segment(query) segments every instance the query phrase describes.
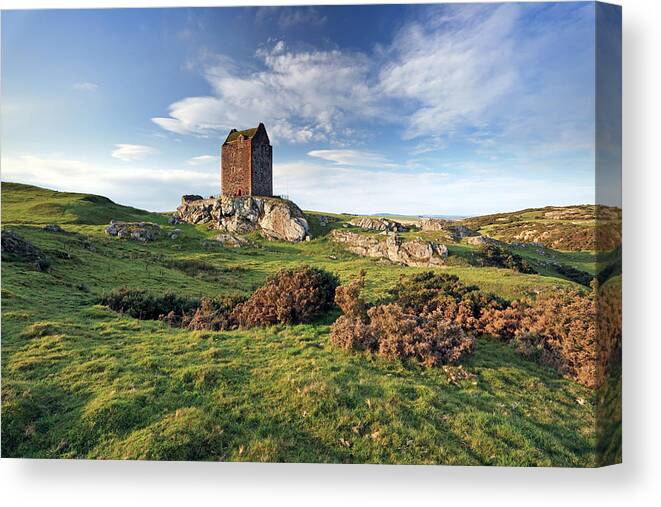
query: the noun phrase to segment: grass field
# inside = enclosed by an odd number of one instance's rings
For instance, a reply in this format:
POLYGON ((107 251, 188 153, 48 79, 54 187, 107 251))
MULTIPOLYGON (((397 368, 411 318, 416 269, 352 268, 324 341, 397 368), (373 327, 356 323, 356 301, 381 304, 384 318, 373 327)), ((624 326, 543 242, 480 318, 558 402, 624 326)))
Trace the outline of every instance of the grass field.
MULTIPOLYGON (((364 268, 367 272, 367 297, 373 301, 383 296, 401 275, 424 270, 392 265, 351 255, 329 241, 326 233, 352 217, 337 214, 329 227, 320 227, 316 213, 309 213, 314 240, 297 244, 266 241, 255 235, 249 247, 226 248, 205 240, 214 233, 201 226, 167 225, 167 216, 124 207, 97 196, 63 193, 3 182, 2 187, 2 228, 13 230, 44 251, 54 262, 49 272, 39 272, 25 262, 2 262, 2 455, 45 458, 176 459, 356 463, 427 463, 475 465, 590 466, 595 462, 596 437, 593 392, 517 355, 509 345, 479 338, 475 355, 463 364, 477 379, 453 386, 441 370, 342 352, 330 346, 329 327, 339 313, 333 313, 313 324, 224 332, 184 331, 156 321, 142 321, 122 316, 94 303, 99 295, 116 287, 130 287, 195 296, 249 293, 279 268, 305 263, 332 271, 345 282, 364 268), (153 221, 167 230, 182 229, 181 237, 144 244, 106 236, 102 229, 111 219, 153 221), (197 272, 180 267, 193 259, 212 268, 197 272), (67 234, 45 232, 43 224, 59 223, 67 234)), ((438 269, 508 298, 571 286, 573 282, 543 271, 541 275, 526 275, 503 269, 473 267, 464 262, 472 247, 450 244, 450 265, 438 269)), ((597 256, 590 252, 551 252, 559 261, 595 273, 597 256)), ((538 254, 521 249, 520 254, 535 264, 538 254)))

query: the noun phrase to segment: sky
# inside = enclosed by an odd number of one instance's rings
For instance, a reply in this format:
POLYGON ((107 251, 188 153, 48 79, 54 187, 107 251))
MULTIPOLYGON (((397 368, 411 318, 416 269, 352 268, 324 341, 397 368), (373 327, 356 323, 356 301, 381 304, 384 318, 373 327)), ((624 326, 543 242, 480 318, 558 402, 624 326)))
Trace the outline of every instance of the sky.
POLYGON ((221 145, 231 128, 246 129, 264 122, 273 145, 274 193, 288 196, 304 209, 331 212, 472 215, 534 207, 595 202, 595 4, 594 3, 538 3, 293 7, 125 9, 14 11, 2 13, 2 180, 22 182, 62 190, 102 194, 120 203, 156 211, 174 210, 183 194, 218 195, 221 145))

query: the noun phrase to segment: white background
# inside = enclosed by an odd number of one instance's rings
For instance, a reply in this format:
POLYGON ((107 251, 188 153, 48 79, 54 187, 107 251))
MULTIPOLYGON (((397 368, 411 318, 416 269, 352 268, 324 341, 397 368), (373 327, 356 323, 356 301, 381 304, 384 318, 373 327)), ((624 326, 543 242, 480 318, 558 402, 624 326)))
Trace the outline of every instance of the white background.
MULTIPOLYGON (((594 470, 477 468, 461 467, 265 464, 168 463, 20 460, 0 460, 0 502, 7 506, 34 505, 192 505, 196 504, 233 505, 394 505, 405 506, 426 505, 550 506, 597 505, 602 506, 659 505, 661 493, 659 401, 661 397, 659 378, 661 367, 661 334, 655 322, 661 315, 659 292, 659 184, 661 132, 659 125, 661 82, 658 63, 661 59, 661 2, 654 0, 623 0, 624 30, 624 179, 624 374, 624 465, 594 470)), ((277 4, 256 0, 130 1, 0 0, 0 8, 11 8, 210 5, 277 4)), ((283 0, 287 4, 306 4, 299 1, 283 0)), ((325 0, 328 4, 345 2, 325 0)))

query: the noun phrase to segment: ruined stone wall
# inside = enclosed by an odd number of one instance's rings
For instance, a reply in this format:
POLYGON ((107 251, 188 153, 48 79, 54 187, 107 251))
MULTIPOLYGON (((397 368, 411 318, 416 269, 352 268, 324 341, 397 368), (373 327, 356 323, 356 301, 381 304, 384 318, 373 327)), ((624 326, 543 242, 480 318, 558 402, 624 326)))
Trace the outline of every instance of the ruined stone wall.
POLYGON ((237 196, 251 195, 252 191, 251 184, 251 173, 250 169, 252 156, 251 141, 248 139, 238 139, 230 143, 223 144, 222 148, 221 179, 221 192, 224 195, 237 196))
POLYGON ((273 196, 272 181, 272 147, 267 143, 262 142, 259 140, 253 140, 252 153, 253 174, 252 175, 252 195, 263 196, 273 196))

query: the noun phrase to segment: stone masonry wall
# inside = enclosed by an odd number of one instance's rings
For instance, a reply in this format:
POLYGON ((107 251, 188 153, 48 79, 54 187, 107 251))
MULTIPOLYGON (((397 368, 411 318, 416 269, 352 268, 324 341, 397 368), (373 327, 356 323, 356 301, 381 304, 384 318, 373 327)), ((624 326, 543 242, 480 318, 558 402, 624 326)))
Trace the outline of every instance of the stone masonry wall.
POLYGON ((252 162, 253 166, 252 181, 252 195, 261 196, 273 196, 272 183, 272 147, 267 143, 261 142, 258 140, 253 140, 252 147, 252 162))
POLYGON ((239 139, 234 142, 223 144, 222 148, 221 181, 221 191, 222 195, 239 196, 251 195, 252 191, 251 184, 251 166, 252 144, 250 139, 239 139))

